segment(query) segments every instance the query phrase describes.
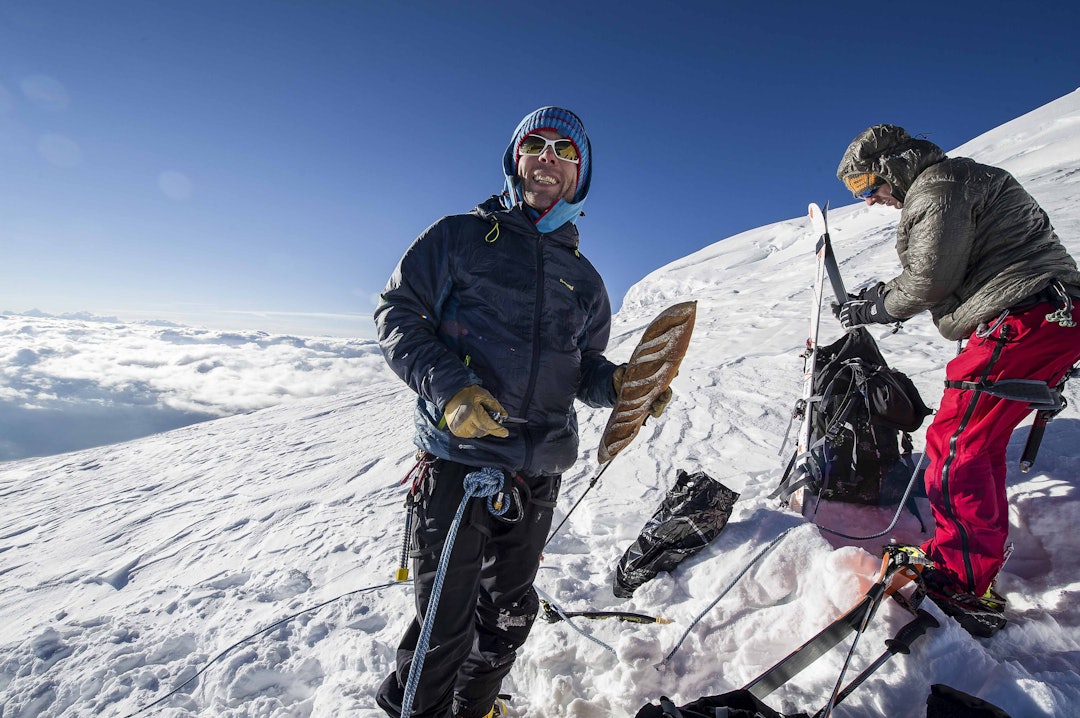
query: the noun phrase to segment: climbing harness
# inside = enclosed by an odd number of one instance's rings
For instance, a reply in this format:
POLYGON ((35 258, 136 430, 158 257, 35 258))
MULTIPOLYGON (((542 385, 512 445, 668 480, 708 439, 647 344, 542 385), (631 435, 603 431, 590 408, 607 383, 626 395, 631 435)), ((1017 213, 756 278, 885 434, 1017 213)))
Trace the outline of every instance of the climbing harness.
MULTIPOLYGON (((405 497, 405 519, 403 527, 398 566, 395 572, 395 580, 400 582, 409 580, 409 559, 413 550, 413 525, 415 508, 420 502, 419 495, 426 480, 432 475, 438 457, 421 450, 417 452, 417 461, 401 480, 400 484, 410 483, 410 488, 405 497)), ((514 483, 507 489, 502 488, 492 497, 488 497, 489 512, 502 522, 511 524, 520 522, 524 516, 524 501, 522 497, 522 489, 514 483)))
POLYGON ((405 506, 406 512, 399 555, 399 562, 395 574, 395 581, 403 582, 409 579, 408 561, 413 547, 412 538, 412 527, 414 515, 414 508, 418 501, 417 496, 418 492, 433 469, 435 457, 419 449, 416 454, 417 460, 401 480, 400 485, 410 482, 410 488, 405 497, 405 506))
MULTIPOLYGON (((999 379, 991 382, 984 376, 977 381, 947 380, 943 384, 948 388, 988 395, 1001 399, 1026 403, 1035 414, 1019 463, 1020 472, 1028 473, 1032 468, 1048 423, 1066 408, 1068 403, 1063 394, 1065 384, 1071 377, 1080 375, 1080 364, 1072 366, 1053 387, 1047 381, 1028 379, 999 379)), ((1071 296, 1060 282, 1055 282, 1042 293, 1053 296, 1039 296, 1039 301, 1047 301, 1061 304, 1056 310, 1045 315, 1046 322, 1054 322, 1065 328, 1076 327, 1076 322, 1071 319, 1074 306, 1071 296)), ((978 338, 988 338, 1001 327, 1001 334, 996 340, 998 344, 988 366, 993 364, 1007 339, 1007 327, 1000 326, 1013 310, 1007 308, 990 324, 980 324, 975 333, 978 338)), ((964 345, 958 341, 958 355, 964 345)))

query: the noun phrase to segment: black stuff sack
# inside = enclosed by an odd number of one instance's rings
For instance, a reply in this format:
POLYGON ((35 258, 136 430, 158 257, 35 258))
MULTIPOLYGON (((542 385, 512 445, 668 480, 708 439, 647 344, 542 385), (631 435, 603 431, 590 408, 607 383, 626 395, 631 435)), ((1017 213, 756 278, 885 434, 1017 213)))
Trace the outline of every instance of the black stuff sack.
POLYGON ((659 508, 645 525, 634 543, 626 550, 617 567, 613 583, 613 593, 619 598, 630 598, 637 588, 663 571, 670 571, 687 558, 698 552, 719 534, 728 521, 739 495, 703 472, 689 473, 679 468, 676 482, 668 492, 659 508))
POLYGON ((807 713, 782 714, 769 707, 747 690, 738 690, 720 695, 704 697, 680 707, 675 707, 669 699, 661 697, 659 705, 649 704, 639 710, 634 718, 714 718, 719 715, 735 718, 808 718, 807 713))
POLYGON ((932 684, 931 692, 927 699, 927 718, 1009 718, 1008 714, 1002 709, 976 697, 943 684, 932 684))

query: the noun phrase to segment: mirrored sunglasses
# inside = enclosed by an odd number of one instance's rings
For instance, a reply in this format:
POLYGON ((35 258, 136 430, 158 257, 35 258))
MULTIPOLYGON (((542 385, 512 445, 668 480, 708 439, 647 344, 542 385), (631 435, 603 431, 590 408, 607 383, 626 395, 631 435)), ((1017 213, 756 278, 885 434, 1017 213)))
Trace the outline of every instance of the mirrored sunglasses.
POLYGON ((519 155, 537 156, 544 153, 548 146, 552 147, 556 156, 561 160, 576 164, 580 162, 578 150, 572 141, 564 138, 552 140, 535 134, 525 135, 518 148, 519 155))
POLYGON ((856 199, 869 199, 879 188, 885 184, 885 180, 872 173, 858 173, 847 175, 844 179, 844 183, 856 199))

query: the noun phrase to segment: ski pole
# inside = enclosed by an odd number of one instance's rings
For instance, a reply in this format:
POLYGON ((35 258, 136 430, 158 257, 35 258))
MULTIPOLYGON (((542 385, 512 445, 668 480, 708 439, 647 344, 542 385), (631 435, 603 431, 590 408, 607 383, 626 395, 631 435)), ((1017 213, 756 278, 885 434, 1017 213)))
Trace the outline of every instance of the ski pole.
POLYGON ((839 675, 828 702, 821 712, 822 718, 829 718, 832 709, 838 701, 838 695, 843 679, 860 639, 865 632, 870 620, 884 596, 884 583, 876 585, 873 598, 868 604, 863 617, 855 632, 852 643, 844 662, 839 675))
MULTIPOLYGON (((886 640, 887 650, 848 684, 832 703, 833 708, 839 704, 851 694, 861 684, 896 653, 909 654, 913 643, 930 629, 940 627, 939 622, 929 613, 923 609, 919 609, 914 619, 900 629, 894 637, 886 640)), ((815 714, 814 718, 824 717, 825 707, 815 714)))
POLYGON ((758 699, 763 699, 825 654, 851 633, 862 629, 864 621, 874 612, 884 596, 898 597, 898 589, 913 577, 908 556, 887 545, 877 578, 867 591, 849 610, 744 687, 758 699), (897 576, 905 579, 904 583, 897 583, 897 576))
POLYGON ((855 630, 854 638, 828 702, 815 718, 829 718, 832 708, 836 705, 845 674, 861 637, 865 632, 869 622, 887 594, 887 587, 897 572, 909 570, 912 557, 894 548, 887 546, 885 550, 885 564, 876 584, 871 587, 866 596, 869 601, 860 623, 855 630))
POLYGON ((598 482, 601 477, 614 459, 611 459, 603 465, 597 474, 590 482, 586 489, 570 509, 556 528, 552 531, 544 545, 546 547, 566 522, 574 511, 589 492, 598 482))

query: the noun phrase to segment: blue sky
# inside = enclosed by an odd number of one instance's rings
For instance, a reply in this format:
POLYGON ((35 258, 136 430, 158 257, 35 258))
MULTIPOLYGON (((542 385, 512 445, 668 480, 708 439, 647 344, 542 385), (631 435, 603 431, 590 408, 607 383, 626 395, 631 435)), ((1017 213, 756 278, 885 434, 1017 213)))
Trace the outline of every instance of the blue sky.
POLYGON ((410 241, 439 216, 465 211, 501 188, 500 156, 520 117, 546 103, 567 106, 582 116, 594 144, 594 181, 580 226, 583 251, 604 274, 616 309, 627 289, 652 270, 737 232, 802 215, 809 201, 851 202, 832 174, 847 143, 867 125, 891 121, 949 149, 1080 86, 1080 11, 1075 6, 992 2, 869 4, 840 3, 584 2, 577 6, 433 2, 400 3, 185 0, 181 2, 0 0, 0 311, 90 312, 127 319, 157 318, 218 328, 370 337, 373 300, 410 241))

